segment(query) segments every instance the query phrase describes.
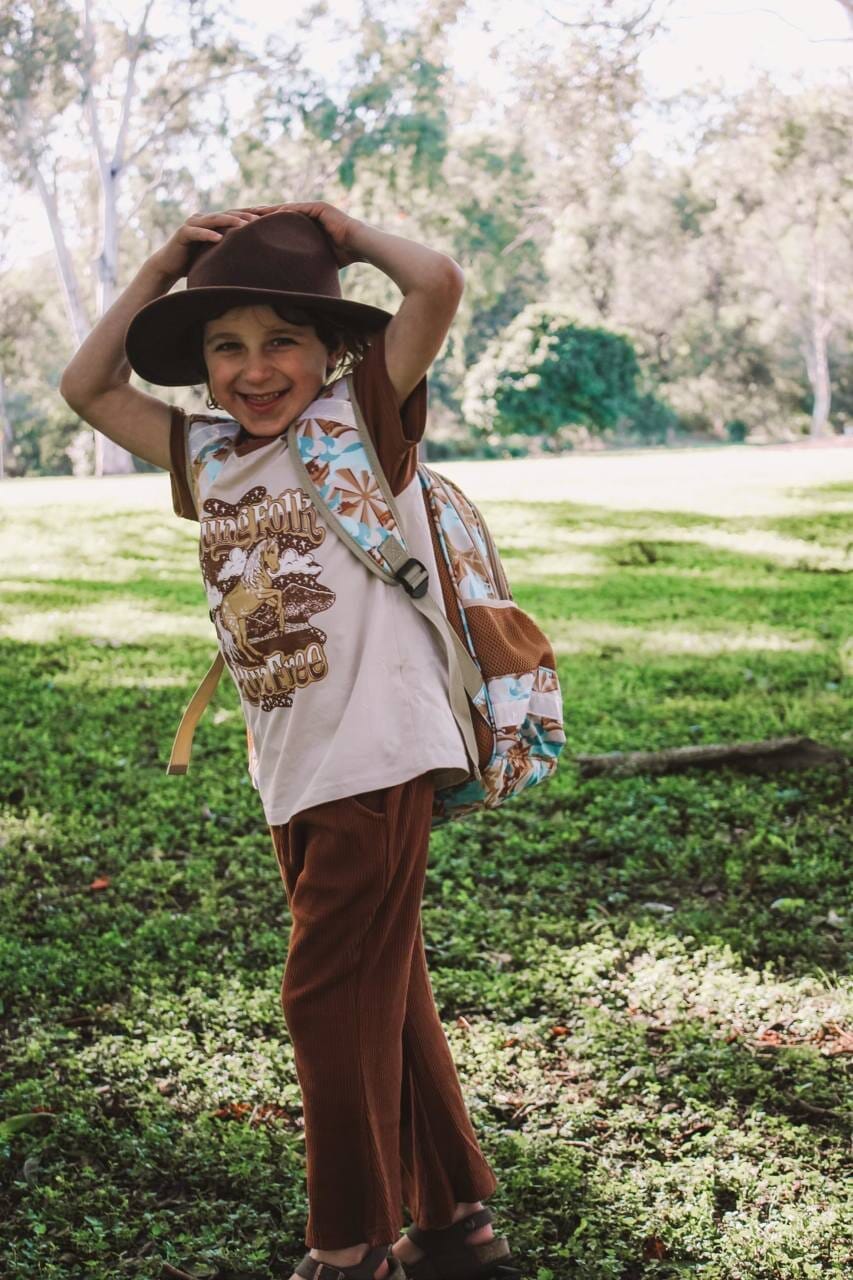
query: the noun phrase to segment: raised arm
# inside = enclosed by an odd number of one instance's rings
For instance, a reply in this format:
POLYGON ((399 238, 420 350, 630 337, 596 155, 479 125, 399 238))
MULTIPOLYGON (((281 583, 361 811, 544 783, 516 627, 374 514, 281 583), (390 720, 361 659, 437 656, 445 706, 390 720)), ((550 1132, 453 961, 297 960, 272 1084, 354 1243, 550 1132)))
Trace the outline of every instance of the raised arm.
POLYGON ((81 418, 137 456, 167 470, 170 466, 169 441, 171 410, 168 403, 128 385, 132 371, 125 356, 124 337, 131 319, 141 307, 166 293, 187 273, 190 245, 197 240, 217 241, 225 230, 258 217, 251 211, 234 210, 224 213, 194 215, 178 229, 163 248, 152 255, 88 335, 63 372, 59 389, 66 402, 81 418))
POLYGON ((364 260, 378 267, 395 282, 405 297, 385 330, 385 349, 388 374, 401 406, 427 372, 442 346, 459 305, 464 288, 464 273, 453 258, 406 238, 387 233, 364 222, 357 222, 352 233, 351 244, 364 260))

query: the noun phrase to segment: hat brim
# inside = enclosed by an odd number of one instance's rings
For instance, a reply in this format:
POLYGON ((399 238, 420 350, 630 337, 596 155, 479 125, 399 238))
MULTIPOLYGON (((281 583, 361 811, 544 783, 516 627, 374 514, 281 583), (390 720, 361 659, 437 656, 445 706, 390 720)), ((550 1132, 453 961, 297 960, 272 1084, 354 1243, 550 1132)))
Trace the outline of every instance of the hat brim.
POLYGON ((198 385, 206 381, 206 367, 200 352, 199 326, 226 307, 249 305, 300 304, 323 318, 371 331, 383 329, 392 317, 391 313, 372 305, 315 294, 230 286, 188 288, 156 299, 142 307, 131 320, 125 336, 125 352, 132 369, 147 382, 164 386, 198 385))

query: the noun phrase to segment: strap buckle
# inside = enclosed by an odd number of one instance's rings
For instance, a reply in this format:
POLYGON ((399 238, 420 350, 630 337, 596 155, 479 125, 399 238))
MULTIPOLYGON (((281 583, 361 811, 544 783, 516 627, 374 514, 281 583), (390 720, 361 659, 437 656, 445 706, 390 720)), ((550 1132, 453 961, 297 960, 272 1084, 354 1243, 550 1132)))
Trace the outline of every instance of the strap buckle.
POLYGON ((314 1280, 321 1280, 327 1274, 330 1280, 346 1280, 344 1271, 320 1260, 314 1273, 314 1280))
POLYGON ((394 576, 404 587, 411 596, 419 598, 426 594, 428 588, 429 576, 426 567, 416 558, 410 557, 399 569, 394 572, 394 576), (411 580, 404 575, 408 574, 411 576, 411 580))

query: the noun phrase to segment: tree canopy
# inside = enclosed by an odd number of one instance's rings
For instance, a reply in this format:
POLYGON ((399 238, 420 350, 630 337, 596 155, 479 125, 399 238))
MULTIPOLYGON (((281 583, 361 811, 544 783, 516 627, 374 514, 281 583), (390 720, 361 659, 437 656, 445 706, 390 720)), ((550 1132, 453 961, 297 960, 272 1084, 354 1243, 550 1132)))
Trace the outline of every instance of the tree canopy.
MULTIPOLYGON (((449 42, 464 0, 362 8, 348 39, 350 57, 333 82, 308 67, 299 36, 328 16, 322 1, 305 10, 285 34, 250 46, 230 9, 216 0, 141 0, 132 21, 95 0, 11 0, 0 18, 0 164, 9 188, 33 190, 41 199, 53 231, 54 251, 46 271, 0 264, 7 296, 23 296, 50 318, 54 340, 45 342, 22 308, 4 343, 2 368, 6 470, 15 473, 57 465, 25 439, 54 417, 58 374, 90 327, 146 257, 194 210, 290 199, 326 199, 356 216, 449 253, 465 270, 466 288, 454 325, 430 375, 433 426, 428 439, 444 450, 468 455, 486 447, 486 420, 497 438, 520 431, 531 447, 558 447, 566 422, 583 423, 592 434, 726 438, 733 421, 752 439, 840 433, 853 419, 853 309, 850 78, 841 70, 820 88, 782 89, 765 78, 737 95, 698 83, 675 102, 657 103, 641 72, 640 52, 664 30, 666 5, 564 3, 536 24, 523 48, 504 50, 513 88, 496 98, 489 84, 460 80, 451 68, 449 42), (647 147, 640 114, 677 110, 693 123, 693 133, 666 155, 647 147), (544 332, 523 358, 517 348, 535 305, 547 308, 562 332, 544 332)), ((400 303, 396 287, 372 267, 357 263, 342 273, 345 293, 393 309, 400 303)), ((142 464, 110 453, 103 438, 88 462, 79 424, 63 410, 56 431, 95 470, 142 464)), ((172 397, 194 406, 192 390, 172 397)))

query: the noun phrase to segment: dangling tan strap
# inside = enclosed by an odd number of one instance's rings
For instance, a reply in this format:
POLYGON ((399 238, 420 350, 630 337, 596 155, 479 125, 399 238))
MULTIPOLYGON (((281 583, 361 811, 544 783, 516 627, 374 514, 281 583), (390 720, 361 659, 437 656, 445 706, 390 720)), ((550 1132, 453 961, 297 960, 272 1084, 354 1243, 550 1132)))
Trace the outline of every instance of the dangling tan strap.
POLYGON ((169 763, 166 771, 167 775, 186 774, 188 770, 193 738, 196 727, 203 712, 214 692, 224 667, 224 659, 220 651, 192 697, 183 715, 175 737, 169 763))

